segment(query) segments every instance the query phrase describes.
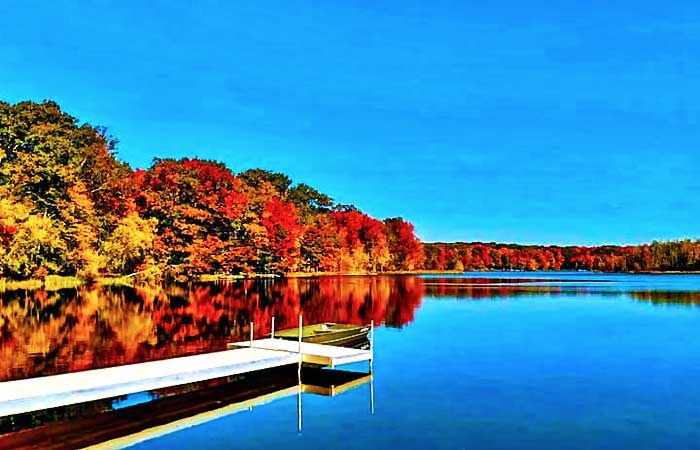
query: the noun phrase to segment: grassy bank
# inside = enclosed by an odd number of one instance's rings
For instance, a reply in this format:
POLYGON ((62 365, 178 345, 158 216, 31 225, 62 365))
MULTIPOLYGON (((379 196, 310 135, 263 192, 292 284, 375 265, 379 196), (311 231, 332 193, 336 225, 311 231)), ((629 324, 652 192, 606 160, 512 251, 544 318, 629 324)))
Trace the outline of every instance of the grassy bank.
MULTIPOLYGON (((29 290, 44 289, 50 291, 65 289, 73 289, 83 285, 92 283, 105 286, 132 286, 146 282, 142 278, 131 276, 116 276, 99 278, 95 280, 84 280, 76 277, 51 275, 43 279, 14 280, 0 277, 0 292, 19 290, 29 290)), ((232 275, 216 274, 194 275, 181 275, 176 277, 176 281, 183 282, 191 281, 206 282, 255 279, 292 278, 311 278, 333 276, 370 276, 393 275, 410 275, 431 274, 460 273, 456 271, 390 271, 382 272, 295 272, 282 275, 270 274, 248 274, 232 275)))
POLYGON ((13 280, 4 278, 0 278, 0 292, 15 290, 26 290, 45 289, 51 291, 65 289, 76 288, 86 283, 87 282, 76 277, 51 275, 43 279, 13 280))
POLYGON ((101 278, 96 280, 85 280, 71 276, 63 276, 51 275, 43 279, 14 280, 5 278, 0 278, 0 292, 22 290, 31 290, 44 289, 48 291, 55 291, 65 289, 74 289, 84 285, 93 283, 105 286, 133 286, 135 282, 134 278, 126 276, 101 278))

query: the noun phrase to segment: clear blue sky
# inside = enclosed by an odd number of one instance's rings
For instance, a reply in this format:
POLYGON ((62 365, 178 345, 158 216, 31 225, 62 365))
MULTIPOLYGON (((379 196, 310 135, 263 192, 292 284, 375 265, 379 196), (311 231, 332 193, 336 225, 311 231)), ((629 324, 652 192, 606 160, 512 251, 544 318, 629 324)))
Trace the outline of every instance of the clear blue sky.
POLYGON ((118 157, 136 167, 147 167, 153 158, 195 156, 223 161, 236 171, 257 167, 283 172, 314 187, 343 203, 352 203, 376 217, 401 216, 413 222, 420 237, 427 241, 475 240, 566 244, 633 243, 700 235, 700 1, 653 1, 425 1, 321 2, 260 0, 253 2, 213 2, 43 1, 7 1, 0 16, 0 100, 10 101, 53 99, 82 121, 105 126, 120 140, 118 157))

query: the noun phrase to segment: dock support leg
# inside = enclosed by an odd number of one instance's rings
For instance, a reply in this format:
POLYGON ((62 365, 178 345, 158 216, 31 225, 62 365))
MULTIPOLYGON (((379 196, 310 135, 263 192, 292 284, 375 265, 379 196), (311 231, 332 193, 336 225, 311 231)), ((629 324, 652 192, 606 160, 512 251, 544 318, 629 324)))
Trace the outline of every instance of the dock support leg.
POLYGON ((297 410, 298 418, 298 432, 301 433, 302 431, 302 388, 301 381, 299 378, 298 387, 298 396, 297 400, 298 406, 297 410))
POLYGON ((302 334, 303 318, 301 314, 299 316, 298 345, 299 360, 298 365, 298 373, 299 379, 301 379, 301 375, 302 359, 303 359, 302 354, 302 334))
POLYGON ((370 414, 373 415, 374 413, 374 385, 373 376, 370 380, 370 414))
POLYGON ((274 339, 275 329, 275 316, 272 316, 271 321, 271 338, 274 339))
POLYGON ((369 368, 369 372, 372 373, 373 372, 374 340, 374 320, 371 320, 370 329, 370 341, 369 346, 370 344, 369 352, 370 350, 369 368))

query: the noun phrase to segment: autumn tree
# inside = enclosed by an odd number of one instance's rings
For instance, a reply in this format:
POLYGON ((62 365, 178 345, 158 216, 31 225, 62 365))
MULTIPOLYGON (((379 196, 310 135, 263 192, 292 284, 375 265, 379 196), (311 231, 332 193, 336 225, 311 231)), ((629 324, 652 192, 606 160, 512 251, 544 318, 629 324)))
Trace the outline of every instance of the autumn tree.
POLYGON ((195 159, 185 159, 179 160, 165 159, 156 161, 148 171, 141 171, 136 178, 139 184, 139 191, 135 202, 142 217, 157 220, 157 234, 167 254, 167 263, 175 265, 183 265, 192 269, 197 273, 247 269, 241 261, 231 260, 224 262, 217 254, 220 250, 240 243, 243 236, 241 220, 249 198, 242 192, 241 181, 227 168, 220 163, 195 159))
POLYGON ((397 271, 404 270, 411 271, 422 267, 424 257, 422 245, 415 235, 413 225, 401 218, 391 218, 384 220, 385 230, 388 243, 388 249, 391 256, 390 268, 397 271))
POLYGON ((261 188, 264 183, 266 183, 273 187, 280 197, 286 194, 292 182, 290 178, 283 174, 269 171, 257 168, 259 169, 250 169, 242 172, 238 175, 241 180, 249 186, 255 189, 261 188))
POLYGON ((339 260, 341 249, 341 244, 335 224, 329 215, 326 214, 316 215, 314 223, 306 227, 300 246, 301 262, 301 270, 308 272, 336 272, 340 271, 339 260))
POLYGON ((156 235, 158 222, 155 218, 145 219, 133 213, 121 219, 117 226, 102 244, 102 251, 106 258, 108 271, 117 274, 125 273, 129 274, 155 266, 163 250, 158 245, 158 240, 156 235))
POLYGON ((66 241, 62 238, 59 224, 47 215, 34 213, 29 205, 13 201, 6 197, 0 197, 0 245, 0 266, 5 274, 17 278, 27 278, 33 276, 41 278, 50 273, 63 273, 67 270, 70 263, 68 256, 69 252, 66 241))
POLYGON ((117 161, 114 156, 116 141, 107 135, 105 129, 84 124, 79 125, 77 119, 65 113, 53 102, 36 103, 24 102, 13 105, 0 102, 0 184, 16 201, 29 207, 32 226, 45 230, 51 228, 56 240, 54 244, 67 252, 68 264, 53 265, 48 270, 75 273, 85 277, 95 276, 102 266, 102 261, 96 250, 96 243, 117 221, 115 202, 119 199, 118 181, 130 172, 128 166, 117 161))
POLYGON ((267 233, 271 259, 265 268, 280 273, 297 271, 299 266, 300 250, 300 239, 303 234, 303 228, 299 225, 295 206, 278 198, 274 198, 267 202, 263 211, 261 222, 267 233))

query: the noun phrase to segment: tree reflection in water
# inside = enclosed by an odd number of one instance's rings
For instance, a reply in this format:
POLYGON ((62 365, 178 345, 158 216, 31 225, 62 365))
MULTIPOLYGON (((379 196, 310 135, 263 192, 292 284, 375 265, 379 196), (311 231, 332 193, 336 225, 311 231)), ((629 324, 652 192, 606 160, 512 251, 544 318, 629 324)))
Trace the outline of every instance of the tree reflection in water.
POLYGON ((307 323, 331 322, 365 324, 372 320, 385 326, 400 327, 410 322, 423 294, 423 279, 416 277, 325 277, 312 279, 256 280, 181 285, 124 287, 86 286, 80 288, 50 292, 44 290, 4 292, 0 297, 0 381, 56 374, 193 354, 226 349, 226 343, 249 338, 250 322, 254 322, 256 338, 270 333, 271 317, 276 317, 276 329, 296 327, 299 314, 303 314, 307 323))
POLYGON ((412 276, 358 276, 354 277, 327 277, 307 279, 257 280, 160 286, 118 287, 91 286, 59 291, 13 291, 0 294, 0 381, 32 377, 168 358, 225 349, 228 342, 248 339, 251 321, 255 323, 255 336, 260 337, 269 333, 273 315, 278 329, 296 327, 299 314, 303 314, 305 323, 331 322, 365 324, 372 320, 379 326, 401 327, 411 322, 423 297, 444 298, 489 299, 530 296, 591 295, 609 295, 662 304, 700 305, 698 292, 650 290, 642 291, 628 290, 600 280, 544 278, 442 277, 423 278, 412 276))

